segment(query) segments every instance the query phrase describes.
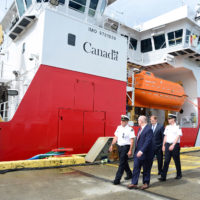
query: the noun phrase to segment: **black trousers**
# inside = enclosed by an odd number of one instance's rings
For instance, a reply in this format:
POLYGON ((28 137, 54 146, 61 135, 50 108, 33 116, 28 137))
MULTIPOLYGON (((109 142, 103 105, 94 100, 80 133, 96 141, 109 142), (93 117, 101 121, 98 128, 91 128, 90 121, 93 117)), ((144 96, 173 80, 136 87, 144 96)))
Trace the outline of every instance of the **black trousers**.
POLYGON ((158 166, 158 172, 161 173, 162 172, 163 164, 163 156, 162 147, 158 148, 154 151, 154 157, 156 155, 158 166))
POLYGON ((178 143, 175 145, 173 151, 169 151, 169 148, 171 144, 167 143, 165 145, 165 158, 164 165, 162 173, 162 177, 165 178, 166 178, 169 166, 171 159, 172 156, 175 163, 177 174, 177 176, 181 176, 182 174, 181 170, 180 155, 180 144, 178 143))
POLYGON ((118 144, 119 159, 120 163, 119 161, 119 165, 116 175, 115 180, 121 180, 122 174, 123 176, 124 171, 126 172, 127 176, 132 176, 132 173, 129 166, 128 161, 128 156, 127 154, 130 148, 130 145, 119 146, 118 144))

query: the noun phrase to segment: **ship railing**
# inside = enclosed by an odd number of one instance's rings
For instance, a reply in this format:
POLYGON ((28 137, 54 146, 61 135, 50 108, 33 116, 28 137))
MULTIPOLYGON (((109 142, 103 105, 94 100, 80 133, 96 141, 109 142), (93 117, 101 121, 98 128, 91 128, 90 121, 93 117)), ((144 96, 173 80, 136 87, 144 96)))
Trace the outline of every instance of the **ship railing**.
POLYGON ((189 48, 193 50, 194 50, 194 51, 199 53, 200 51, 200 43, 194 44, 193 45, 189 43, 185 43, 183 47, 185 48, 189 48))
POLYGON ((187 127, 188 128, 194 128, 198 125, 197 124, 196 120, 197 122, 196 117, 196 116, 184 116, 180 118, 180 126, 183 128, 187 127))
POLYGON ((135 94, 134 96, 135 92, 135 84, 134 73, 135 73, 133 70, 132 77, 132 82, 130 83, 127 82, 126 93, 128 98, 131 102, 132 105, 130 106, 134 106, 135 94), (130 96, 129 94, 130 91, 130 96))
POLYGON ((1 103, 0 104, 0 114, 3 121, 8 121, 8 101, 1 103))
POLYGON ((4 102, 0 103, 0 114, 3 121, 6 122, 10 120, 11 120, 11 119, 16 111, 18 107, 17 100, 18 99, 13 98, 12 99, 4 102))
POLYGON ((189 48, 198 53, 200 53, 200 37, 197 37, 197 35, 194 39, 192 36, 193 35, 186 35, 185 40, 183 46, 183 48, 189 48))

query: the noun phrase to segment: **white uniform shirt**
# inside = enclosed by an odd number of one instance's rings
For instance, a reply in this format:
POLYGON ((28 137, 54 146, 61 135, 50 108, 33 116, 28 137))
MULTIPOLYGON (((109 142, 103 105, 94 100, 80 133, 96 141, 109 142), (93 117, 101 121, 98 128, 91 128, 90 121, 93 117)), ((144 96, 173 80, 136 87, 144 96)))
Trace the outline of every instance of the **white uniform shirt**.
POLYGON ((127 125, 124 127, 120 125, 121 126, 118 126, 116 130, 114 135, 119 139, 117 141, 118 145, 122 146, 125 145, 130 145, 131 143, 131 138, 135 138, 135 134, 133 128, 132 128, 128 125, 127 125))
MULTIPOLYGON (((178 135, 181 136, 182 136, 182 131, 178 125, 176 125, 176 123, 173 125, 167 125, 165 129, 164 134, 165 136, 166 134, 167 138, 166 142, 169 143, 173 143, 178 135)), ((177 143, 180 143, 180 137, 178 141, 177 143)))

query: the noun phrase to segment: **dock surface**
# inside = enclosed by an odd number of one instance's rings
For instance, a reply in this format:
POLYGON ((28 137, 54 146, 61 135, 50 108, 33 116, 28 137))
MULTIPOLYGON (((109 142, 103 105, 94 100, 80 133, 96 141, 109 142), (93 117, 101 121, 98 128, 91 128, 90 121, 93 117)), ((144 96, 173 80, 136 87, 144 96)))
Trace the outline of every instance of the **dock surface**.
MULTIPOLYGON (((70 167, 53 169, 37 170, 32 170, 9 172, 4 174, 0 174, 0 192, 1 196, 0 199, 5 200, 82 200, 123 200, 128 199, 141 200, 146 200, 153 199, 151 200, 167 199, 196 200, 200 200, 200 152, 192 152, 181 154, 181 161, 183 174, 183 178, 180 180, 175 180, 176 172, 174 163, 171 161, 169 170, 166 182, 160 182, 156 179, 160 176, 157 175, 157 162, 154 160, 151 177, 151 187, 144 191, 140 190, 128 190, 127 186, 131 181, 126 181, 122 178, 121 185, 115 185, 112 184, 118 165, 119 164, 107 164, 93 165, 70 167)), ((139 181, 139 185, 142 185, 142 174, 139 181)), ((131 168, 133 167, 133 163, 131 160, 130 163, 131 168)))

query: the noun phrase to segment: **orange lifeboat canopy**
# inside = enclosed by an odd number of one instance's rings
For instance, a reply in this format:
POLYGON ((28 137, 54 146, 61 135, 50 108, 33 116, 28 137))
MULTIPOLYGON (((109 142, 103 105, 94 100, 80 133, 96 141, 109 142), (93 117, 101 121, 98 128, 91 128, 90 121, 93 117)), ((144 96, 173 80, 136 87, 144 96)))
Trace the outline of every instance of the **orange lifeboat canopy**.
MULTIPOLYGON (((179 111, 184 103, 187 96, 184 91, 184 88, 178 83, 177 83, 159 78, 155 77, 153 73, 146 71, 142 71, 139 73, 135 74, 135 103, 134 107, 142 107, 158 109, 164 110, 179 111)), ((132 79, 130 76, 128 79, 128 84, 131 85, 132 83, 132 79)), ((128 105, 132 105, 130 100, 128 100, 128 105)), ((129 92, 129 95, 132 95, 132 92, 129 92)))

